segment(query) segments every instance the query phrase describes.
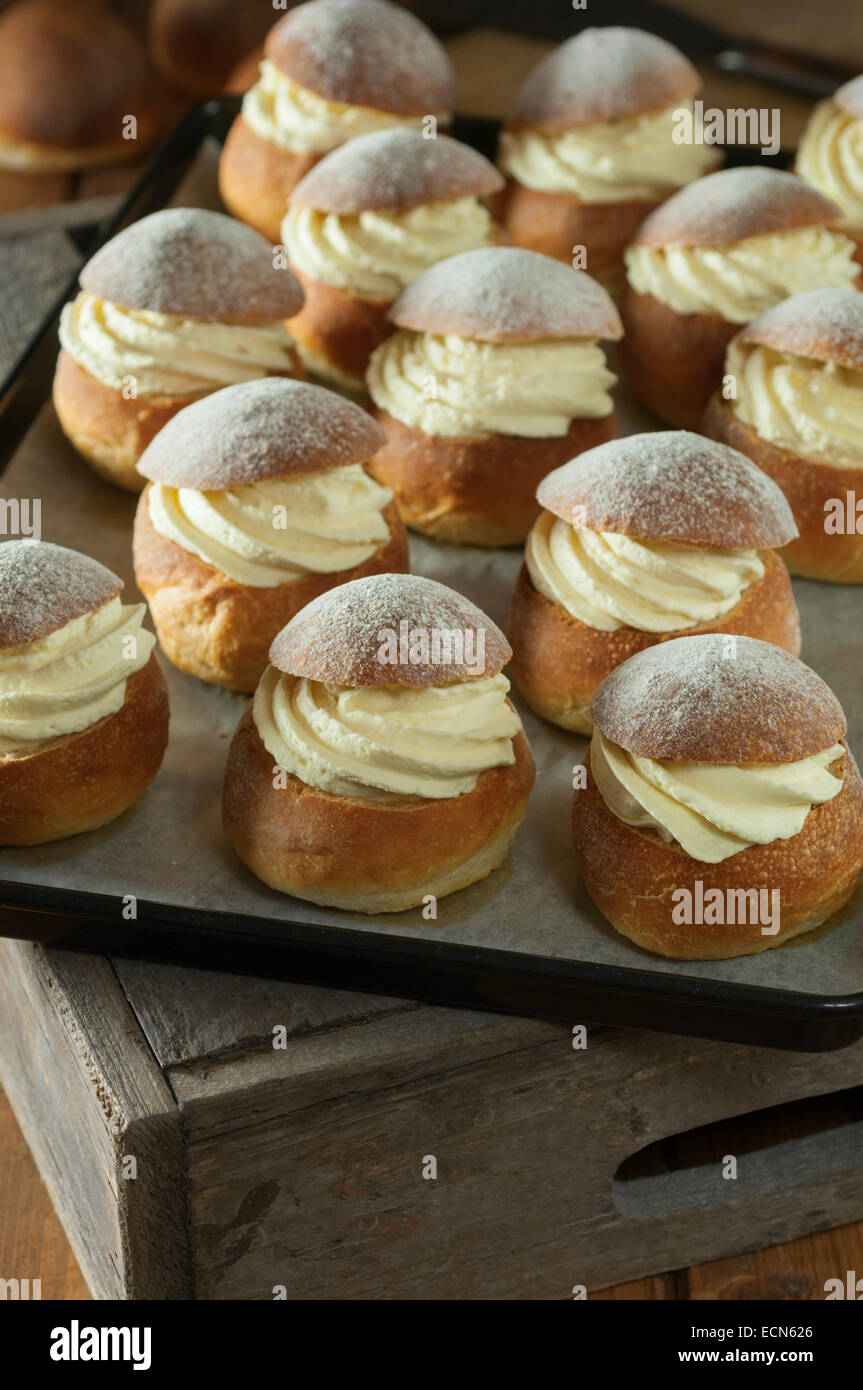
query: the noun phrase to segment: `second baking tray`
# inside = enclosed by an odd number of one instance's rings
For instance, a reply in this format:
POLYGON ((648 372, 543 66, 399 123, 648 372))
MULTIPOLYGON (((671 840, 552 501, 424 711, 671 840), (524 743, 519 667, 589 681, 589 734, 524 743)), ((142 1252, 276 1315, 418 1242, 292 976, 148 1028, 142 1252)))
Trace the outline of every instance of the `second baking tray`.
MULTIPOLYGON (((196 681, 164 662, 172 708, 172 738, 161 774, 139 804, 102 831, 34 849, 0 851, 0 932, 86 950, 134 955, 536 1015, 641 1027, 807 1050, 838 1048, 863 1035, 863 915, 860 892, 842 914, 817 932, 762 955, 717 962, 673 962, 650 956, 613 931, 599 914, 579 881, 569 836, 572 769, 583 757, 585 743, 535 718, 515 696, 532 743, 539 773, 524 827, 505 866, 485 881, 439 902, 437 921, 426 921, 419 910, 375 917, 329 910, 279 895, 254 878, 234 856, 220 828, 220 784, 229 740, 247 700, 196 681)), ((135 499, 103 483, 83 464, 62 436, 48 400, 56 345, 55 318, 19 370, 3 422, 7 461, 0 488, 3 496, 41 499, 43 537, 93 554, 127 580, 127 601, 136 596, 129 549, 135 499)), ((851 747, 863 747, 863 709, 859 678, 863 660, 858 590, 795 581, 804 629, 804 657, 833 687, 849 713, 851 747)), ((213 102, 187 120, 125 212, 137 217, 168 200, 182 180, 181 201, 213 206, 215 158, 233 106, 213 102)), ((411 537, 412 568, 465 592, 503 626, 521 557, 519 552, 445 548, 411 537)), ((625 431, 656 426, 620 392, 618 402, 625 431)))

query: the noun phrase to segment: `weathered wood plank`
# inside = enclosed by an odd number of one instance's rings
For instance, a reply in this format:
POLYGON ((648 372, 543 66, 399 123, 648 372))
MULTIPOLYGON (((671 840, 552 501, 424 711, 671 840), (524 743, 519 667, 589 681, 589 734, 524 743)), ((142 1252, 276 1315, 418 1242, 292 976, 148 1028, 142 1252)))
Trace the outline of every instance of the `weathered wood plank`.
MULTIPOLYGON (((651 1301, 673 1299, 722 1300, 780 1298, 795 1299, 823 1299, 825 1281, 850 1269, 863 1272, 863 1222, 747 1255, 601 1290, 591 1296, 598 1300, 651 1301)), ((32 1157, 5 1097, 0 1091, 0 1271, 11 1278, 15 1271, 39 1271, 32 1277, 41 1277, 43 1299, 88 1299, 90 1294, 32 1157)), ((743 1146, 749 1121, 738 1121, 743 1146)), ((817 1108, 817 1102, 804 1102, 802 1113, 817 1108)))
POLYGON ((431 1083, 438 1074, 457 1071, 489 1058, 504 1059, 511 1054, 549 1044, 564 1058, 570 1042, 564 1025, 456 1009, 428 1007, 406 1013, 401 1012, 357 1022, 355 1026, 293 1039, 286 1050, 270 1048, 255 1054, 237 1053, 167 1070, 171 1086, 181 1108, 188 1137, 206 1140, 270 1118, 283 1119, 312 1105, 379 1092, 406 1082, 431 1083))
POLYGON ((96 1297, 181 1298, 189 1293, 182 1131, 175 1102, 107 961, 0 939, 0 1077, 56 1206, 64 1213, 72 1245, 96 1297), (135 1158, 138 1177, 126 1181, 124 1159, 135 1158))
POLYGON ((284 1027, 288 1039, 362 1022, 387 1014, 414 1011, 422 1007, 415 1002, 306 985, 115 958, 114 970, 161 1066, 167 1067, 184 1064, 221 1053, 271 1048, 274 1027, 284 1027))
POLYGON ((723 1183, 715 1165, 690 1171, 649 1173, 637 1182, 614 1183, 615 1170, 629 1154, 676 1131, 794 1097, 856 1085, 863 1047, 815 1057, 645 1035, 599 1036, 584 1053, 573 1053, 566 1030, 504 1049, 499 1038, 461 1039, 468 1056, 446 1050, 446 1032, 427 1015, 379 1020, 353 1032, 351 1056, 344 1055, 342 1033, 299 1039, 284 1053, 257 1059, 255 1082, 239 1060, 171 1071, 189 1137, 190 1206, 196 1279, 204 1298, 266 1298, 278 1282, 295 1298, 568 1298, 574 1283, 595 1290, 771 1242, 861 1214, 860 1134, 849 1130, 791 1141, 748 1163, 736 1184, 723 1183), (439 1161, 438 1181, 422 1180, 422 1159, 430 1153, 439 1161), (397 1032, 408 1025, 425 1031, 417 1050, 397 1032))

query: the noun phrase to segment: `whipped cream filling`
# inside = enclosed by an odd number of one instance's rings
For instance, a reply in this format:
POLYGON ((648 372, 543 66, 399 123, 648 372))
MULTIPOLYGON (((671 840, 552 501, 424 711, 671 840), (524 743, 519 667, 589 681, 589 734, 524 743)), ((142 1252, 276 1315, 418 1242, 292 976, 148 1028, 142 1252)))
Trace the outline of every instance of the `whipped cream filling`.
POLYGON ((260 482, 223 490, 176 489, 157 482, 148 491, 149 516, 157 532, 237 582, 253 587, 274 587, 308 573, 336 573, 364 563, 389 539, 389 527, 383 512, 392 500, 392 492, 369 476, 361 464, 260 482))
POLYGON ((796 171, 803 180, 837 203, 850 220, 857 223, 863 222, 863 121, 844 110, 830 99, 817 105, 805 130, 796 157, 796 171))
POLYGON ((624 254, 629 283, 639 293, 652 295, 680 314, 712 314, 734 323, 744 324, 787 297, 812 288, 854 287, 861 267, 854 261, 855 243, 839 232, 823 226, 810 226, 743 239, 722 245, 649 247, 632 245, 624 254))
POLYGON ((532 127, 501 135, 500 167, 519 183, 531 189, 570 194, 584 202, 595 203, 657 198, 698 178, 714 168, 721 158, 715 148, 695 143, 676 143, 672 137, 681 111, 688 110, 694 123, 694 103, 688 103, 615 121, 592 123, 555 134, 532 127))
POLYGON ((137 395, 186 396, 257 379, 270 373, 291 373, 296 369, 292 355, 293 341, 280 320, 261 325, 203 321, 119 306, 82 290, 62 311, 59 334, 61 345, 87 373, 114 389, 123 389, 130 377, 135 380, 137 395))
POLYGON ((313 383, 323 384, 335 389, 356 403, 363 406, 367 405, 367 394, 365 377, 351 374, 338 367, 321 354, 309 349, 305 344, 297 343, 297 352, 305 372, 313 383))
POLYGON ((0 757, 29 755, 39 751, 45 741, 82 732, 124 706, 127 679, 148 663, 156 638, 141 626, 146 609, 144 604, 123 606, 118 595, 103 606, 76 619, 42 639, 20 647, 0 650, 0 757))
POLYGON ((669 542, 639 540, 620 534, 575 528, 548 511, 543 511, 529 534, 524 557, 534 589, 576 619, 599 631, 615 631, 624 626, 648 632, 680 631, 702 623, 714 621, 735 607, 748 586, 763 576, 764 565, 756 550, 711 550, 669 542))
POLYGON ((843 780, 828 769, 845 751, 842 742, 809 758, 785 764, 728 765, 691 761, 657 760, 633 756, 595 729, 590 750, 591 772, 604 801, 616 818, 633 827, 654 829, 666 842, 678 844, 693 860, 716 864, 755 844, 767 844, 798 835, 813 805, 829 801, 840 792, 843 780))
MULTIPOLYGON (((265 58, 261 63, 259 81, 245 94, 242 106, 243 119, 257 136, 274 144, 302 154, 323 154, 355 137, 398 126, 422 130, 424 115, 403 116, 370 108, 339 103, 323 97, 295 82, 265 58)), ((436 119, 445 123, 449 113, 440 113, 436 119)))
POLYGON ((614 408, 609 391, 617 379, 607 366, 603 350, 594 339, 548 339, 516 345, 475 341, 452 334, 442 335, 400 330, 374 350, 367 375, 368 391, 376 405, 403 423, 431 435, 451 437, 479 437, 495 433, 536 438, 560 437, 567 433, 573 419, 605 417, 614 408))
POLYGON ((784 353, 767 347, 742 343, 735 339, 729 347, 725 371, 736 379, 736 398, 729 401, 734 415, 762 439, 803 458, 840 467, 859 468, 863 465, 863 371, 784 353))
POLYGON ((494 239, 494 225, 487 209, 473 196, 435 202, 397 211, 367 211, 354 215, 340 215, 300 206, 290 208, 282 224, 282 238, 292 265, 312 279, 341 288, 363 298, 390 300, 396 298, 402 289, 437 262, 454 255, 491 244, 494 239))
POLYGON ((522 725, 506 697, 510 684, 502 674, 438 687, 342 687, 284 674, 270 665, 261 680, 253 703, 253 718, 262 742, 276 763, 309 785, 334 795, 369 798, 416 797, 435 799, 451 798, 472 791, 482 771, 515 762, 512 740, 522 725))

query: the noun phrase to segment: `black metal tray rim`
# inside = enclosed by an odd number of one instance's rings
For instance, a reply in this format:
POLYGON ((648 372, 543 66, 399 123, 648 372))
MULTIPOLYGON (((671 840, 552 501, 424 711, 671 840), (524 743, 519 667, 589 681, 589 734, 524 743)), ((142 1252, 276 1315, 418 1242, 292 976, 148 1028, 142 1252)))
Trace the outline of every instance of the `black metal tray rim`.
MULTIPOLYGON (((140 898, 136 900, 136 926, 161 925, 179 929, 186 935, 218 933, 223 942, 245 943, 290 940, 292 944, 395 965, 406 958, 417 964, 434 964, 440 959, 464 969, 479 969, 483 974, 542 978, 567 986, 606 993, 612 981, 621 993, 646 995, 656 1002, 697 1001, 701 1006, 763 1014, 768 1013, 811 1022, 863 1016, 863 991, 844 995, 810 996, 800 991, 666 974, 660 971, 537 956, 493 947, 419 940, 396 932, 367 931, 353 923, 348 928, 259 916, 243 917, 242 932, 232 930, 237 915, 212 909, 162 903, 140 898)), ((97 922, 107 930, 121 923, 117 898, 111 895, 0 880, 0 925, 5 910, 33 912, 58 924, 64 918, 97 922)), ((71 947, 77 929, 70 921, 71 947)))

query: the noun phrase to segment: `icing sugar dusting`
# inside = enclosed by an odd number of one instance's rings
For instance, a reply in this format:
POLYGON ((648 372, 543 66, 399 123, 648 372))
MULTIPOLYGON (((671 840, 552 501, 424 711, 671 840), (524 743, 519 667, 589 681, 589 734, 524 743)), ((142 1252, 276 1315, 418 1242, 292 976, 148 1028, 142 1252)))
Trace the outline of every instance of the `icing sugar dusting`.
POLYGON ((635 236, 634 245, 697 244, 719 244, 792 228, 836 221, 841 215, 836 205, 791 173, 759 165, 750 165, 720 170, 690 183, 669 198, 645 219, 635 236))
POLYGON ((289 269, 273 266, 273 247, 262 235, 227 215, 199 208, 171 208, 149 215, 121 231, 92 257, 80 274, 81 287, 109 301, 128 307, 204 320, 263 320, 269 322, 296 314, 304 299, 297 279, 289 269))
POLYGON ((539 253, 521 248, 493 246, 460 253, 432 266, 404 290, 389 313, 395 324, 420 331, 451 332, 485 341, 504 342, 532 341, 543 338, 588 337, 619 338, 623 331, 617 311, 605 290, 585 273, 539 253))
POLYGON ((315 598, 277 635, 270 650, 270 660, 280 669, 317 680, 349 685, 440 685, 477 676, 477 670, 470 663, 424 664, 405 662, 382 664, 378 657, 383 630, 399 632, 401 622, 411 629, 484 633, 485 668, 480 675, 495 675, 511 657, 511 650, 503 634, 477 606, 448 586, 421 576, 389 573, 350 581, 315 598))
POLYGON ((671 43, 642 30, 620 26, 611 26, 587 29, 560 45, 530 74, 519 93, 508 120, 534 124, 568 121, 572 124, 616 120, 663 107, 693 96, 701 85, 697 71, 671 43))
POLYGON ((779 486, 740 452, 722 444, 682 430, 649 432, 613 440, 586 451, 545 477, 536 493, 541 505, 572 524, 577 524, 576 508, 584 508, 586 525, 595 530, 609 531, 652 540, 676 540, 720 548, 772 547, 785 544, 798 533, 791 509, 779 486))
POLYGON ((847 725, 840 704, 825 682, 799 659, 772 644, 748 637, 705 634, 664 641, 633 656, 610 674, 597 689, 590 708, 595 721, 604 734, 636 756, 725 763, 788 763, 824 750, 845 735, 847 725))
POLYGON ((383 433, 370 415, 358 406, 328 389, 292 379, 265 378, 216 391, 185 408, 169 421, 143 453, 137 467, 145 477, 177 487, 202 489, 238 486, 297 473, 321 471, 367 460, 386 441, 383 433))
POLYGON ((289 203, 337 213, 353 213, 368 209, 411 207, 428 202, 471 195, 482 196, 503 187, 504 179, 497 169, 476 150, 444 135, 428 140, 418 131, 397 127, 354 138, 325 156, 295 187, 289 203))
POLYGON ((384 0, 311 0, 288 13, 270 33, 265 48, 268 57, 301 84, 327 98, 348 104, 359 104, 403 114, 441 113, 451 110, 455 97, 455 76, 448 55, 429 29, 411 13, 384 0))
POLYGON ((10 540, 0 544, 0 648, 15 647, 31 643, 58 630, 74 619, 98 608, 120 592, 123 582, 108 569, 93 559, 76 551, 50 543, 27 540, 10 540))
POLYGON ((863 367, 863 291, 833 287, 811 290, 785 299, 763 313, 743 330, 741 339, 773 346, 781 351, 855 367, 863 367))

